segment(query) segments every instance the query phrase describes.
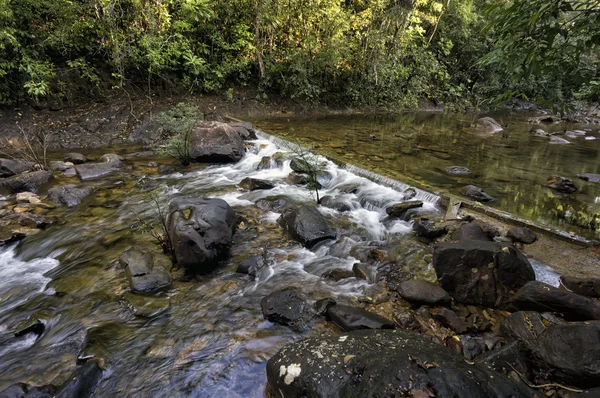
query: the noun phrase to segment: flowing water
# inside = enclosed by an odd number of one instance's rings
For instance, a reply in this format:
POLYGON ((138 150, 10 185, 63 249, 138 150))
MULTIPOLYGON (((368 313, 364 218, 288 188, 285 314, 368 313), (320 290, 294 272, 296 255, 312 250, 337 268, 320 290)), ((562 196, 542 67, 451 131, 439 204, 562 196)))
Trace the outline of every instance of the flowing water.
POLYGON ((596 239, 600 237, 600 184, 577 179, 579 173, 600 173, 600 126, 592 124, 533 124, 528 122, 529 114, 504 112, 493 116, 505 127, 504 131, 493 134, 478 133, 469 127, 476 117, 430 113, 402 114, 395 116, 334 116, 312 117, 299 116, 263 118, 253 120, 260 128, 292 141, 312 143, 316 150, 338 160, 358 165, 372 172, 427 187, 430 191, 447 191, 459 195, 463 186, 470 184, 481 187, 496 199, 488 205, 541 224, 596 239), (573 180, 580 189, 575 195, 561 196, 555 195, 542 184, 551 176, 562 176, 573 180), (566 146, 549 144, 549 137, 537 137, 531 131, 540 128, 553 133, 560 133, 566 130, 584 130, 585 136, 570 137, 563 134, 558 136, 572 142, 566 146), (445 170, 451 166, 466 166, 473 173, 466 176, 451 176, 445 170))
MULTIPOLYGON (((331 195, 346 202, 354 210, 344 213, 322 207, 318 208, 337 226, 338 239, 308 250, 288 240, 275 222, 279 214, 260 210, 253 203, 266 196, 285 195, 299 202, 314 202, 313 193, 303 187, 286 184, 285 179, 291 171, 288 159, 281 167, 258 171, 257 166, 263 157, 285 150, 285 142, 262 134, 259 139, 249 142, 249 151, 241 161, 232 165, 200 165, 195 170, 162 175, 145 166, 150 159, 134 158, 129 168, 91 183, 97 188, 92 197, 76 208, 55 210, 62 222, 14 247, 0 249, 0 391, 13 383, 26 382, 36 385, 62 384, 75 368, 78 359, 93 357, 101 359, 106 370, 94 396, 131 396, 264 397, 266 384, 265 365, 267 360, 286 344, 307 336, 336 332, 332 327, 318 317, 301 332, 266 321, 261 314, 260 301, 267 294, 285 287, 298 287, 313 300, 330 297, 346 302, 368 301, 377 294, 377 281, 349 278, 336 282, 320 276, 328 270, 335 268, 351 269, 359 261, 361 248, 383 250, 403 275, 433 279, 430 249, 410 236, 411 220, 387 220, 384 208, 391 203, 403 201, 410 187, 382 177, 378 183, 358 175, 367 171, 342 168, 324 159, 325 171, 320 177, 321 195, 331 195), (158 192, 160 204, 174 197, 219 197, 227 201, 243 219, 235 234, 232 258, 212 274, 188 280, 181 271, 174 271, 173 286, 162 295, 144 296, 132 294, 118 260, 124 250, 132 246, 154 247, 151 238, 138 227, 137 219, 153 220, 156 210, 149 199, 149 192, 158 192), (240 260, 265 251, 270 264, 254 278, 233 272, 240 260), (278 184, 273 190, 247 192, 239 190, 236 186, 245 176, 266 179, 278 184), (19 323, 39 318, 45 325, 45 332, 38 338, 33 333, 17 338, 13 334, 19 323), (352 194, 345 188, 353 185, 352 194)), ((417 198, 425 201, 423 208, 411 210, 412 217, 422 214, 439 216, 438 197, 416 189, 417 198)), ((542 264, 536 264, 540 280, 555 280, 555 275, 542 264)), ((373 268, 390 266, 373 261, 373 268)))

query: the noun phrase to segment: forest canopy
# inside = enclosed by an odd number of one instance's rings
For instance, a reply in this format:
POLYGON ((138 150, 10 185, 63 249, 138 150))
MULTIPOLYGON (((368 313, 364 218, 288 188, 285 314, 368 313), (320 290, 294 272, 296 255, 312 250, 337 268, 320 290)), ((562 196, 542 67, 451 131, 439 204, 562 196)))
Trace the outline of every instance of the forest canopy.
POLYGON ((83 96, 94 97, 114 88, 145 94, 227 92, 239 87, 252 87, 267 96, 273 93, 301 101, 331 101, 354 105, 416 106, 421 98, 461 108, 502 101, 515 97, 552 104, 575 100, 598 101, 600 97, 599 45, 600 41, 600 1, 582 0, 162 0, 0 0, 0 105, 42 100, 51 96, 67 100, 83 96))

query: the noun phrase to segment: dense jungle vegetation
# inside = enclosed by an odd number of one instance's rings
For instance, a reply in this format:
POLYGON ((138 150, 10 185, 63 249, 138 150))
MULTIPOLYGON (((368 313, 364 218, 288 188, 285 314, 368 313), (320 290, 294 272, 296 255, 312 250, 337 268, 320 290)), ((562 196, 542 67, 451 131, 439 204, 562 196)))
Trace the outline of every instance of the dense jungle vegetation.
POLYGON ((575 100, 597 101, 600 97, 600 68, 598 47, 600 43, 600 1, 584 0, 0 0, 0 105, 42 101, 51 97, 65 99, 95 97, 112 88, 150 96, 168 93, 219 92, 233 98, 236 89, 243 87, 254 88, 262 100, 278 94, 299 101, 318 101, 357 105, 416 106, 421 98, 456 108, 476 106, 517 97, 548 104, 565 104, 575 100))

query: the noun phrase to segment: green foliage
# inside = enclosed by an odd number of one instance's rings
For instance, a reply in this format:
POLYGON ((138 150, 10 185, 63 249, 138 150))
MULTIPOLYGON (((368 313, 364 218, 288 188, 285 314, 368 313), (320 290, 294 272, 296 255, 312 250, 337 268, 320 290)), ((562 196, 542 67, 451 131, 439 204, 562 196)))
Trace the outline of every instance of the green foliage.
POLYGON ((182 165, 186 166, 190 164, 191 160, 190 154, 191 146, 191 134, 196 123, 203 119, 203 115, 197 106, 185 103, 180 103, 173 108, 158 115, 155 120, 163 129, 166 134, 169 138, 166 145, 160 148, 159 152, 164 155, 171 156, 179 160, 182 165))

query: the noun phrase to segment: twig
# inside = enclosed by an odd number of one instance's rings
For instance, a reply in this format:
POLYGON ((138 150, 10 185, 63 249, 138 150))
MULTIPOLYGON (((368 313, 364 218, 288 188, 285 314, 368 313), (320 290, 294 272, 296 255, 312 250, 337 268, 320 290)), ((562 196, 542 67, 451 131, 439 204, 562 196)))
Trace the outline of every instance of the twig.
POLYGON ((533 384, 511 364, 507 362, 506 362, 517 374, 528 387, 533 388, 539 389, 544 388, 555 387, 567 390, 573 392, 580 393, 584 391, 584 390, 566 386, 560 384, 554 383, 535 385, 533 384))

